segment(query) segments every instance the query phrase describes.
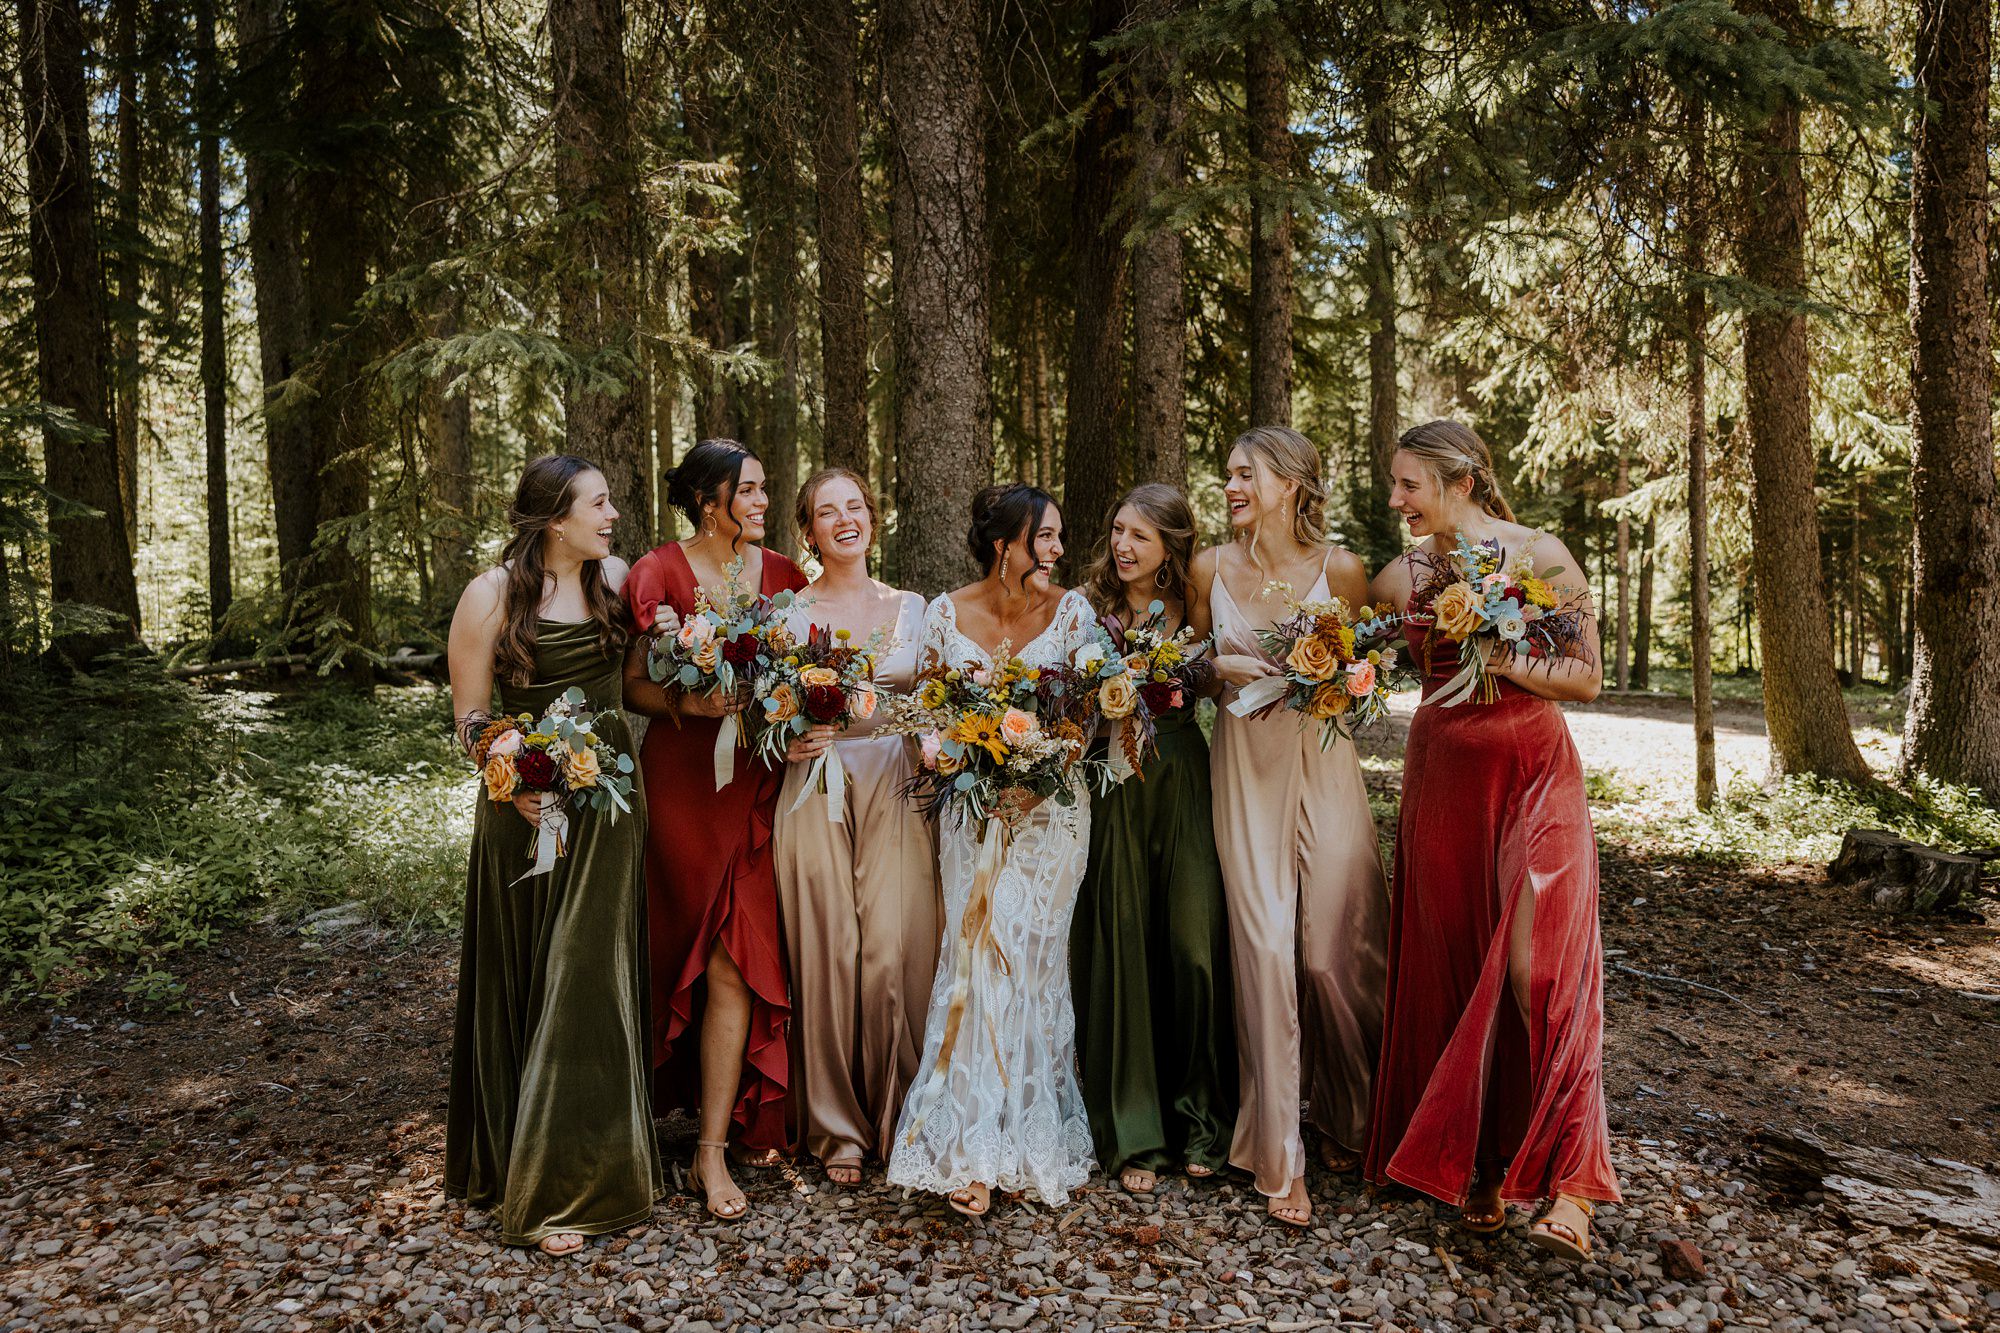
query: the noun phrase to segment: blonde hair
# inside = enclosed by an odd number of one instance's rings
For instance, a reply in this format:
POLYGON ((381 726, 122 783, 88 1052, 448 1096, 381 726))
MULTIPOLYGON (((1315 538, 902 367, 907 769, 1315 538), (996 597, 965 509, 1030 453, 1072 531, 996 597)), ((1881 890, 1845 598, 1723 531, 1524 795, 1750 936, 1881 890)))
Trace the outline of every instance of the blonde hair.
POLYGON ((1419 459, 1444 490, 1469 476, 1473 481, 1470 498, 1489 514, 1508 522, 1516 522, 1514 512, 1500 491, 1489 447, 1477 433, 1462 423, 1447 419, 1436 419, 1411 428, 1400 437, 1396 448, 1419 459))
POLYGON ((1241 448, 1252 456, 1253 461, 1279 478, 1295 482, 1298 487, 1292 519, 1292 534, 1299 543, 1316 546, 1325 544, 1325 516, 1326 492, 1321 455, 1317 447, 1302 433, 1285 426, 1259 426, 1246 431, 1234 440, 1231 451, 1241 448))

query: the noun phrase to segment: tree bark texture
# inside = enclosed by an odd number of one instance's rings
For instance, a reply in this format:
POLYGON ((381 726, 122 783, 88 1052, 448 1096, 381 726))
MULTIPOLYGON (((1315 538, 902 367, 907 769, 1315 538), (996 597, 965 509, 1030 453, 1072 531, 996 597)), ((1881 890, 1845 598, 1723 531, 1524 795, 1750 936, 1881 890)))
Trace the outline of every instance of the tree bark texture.
POLYGON ((822 367, 824 463, 868 475, 867 367, 868 336, 865 286, 866 226, 860 160, 859 86, 857 73, 859 29, 854 0, 814 0, 803 9, 818 97, 812 145, 817 228, 822 367))
MULTIPOLYGON (((1183 238, 1164 217, 1147 220, 1146 213, 1183 186, 1185 170, 1183 132, 1187 106, 1181 76, 1164 46, 1151 45, 1137 53, 1134 184, 1139 219, 1145 228, 1132 255, 1132 400, 1134 431, 1133 482, 1163 482, 1185 488, 1187 476, 1185 359, 1188 340, 1183 238)), ((1145 14, 1149 20, 1178 10, 1177 0, 1166 0, 1145 14)))
POLYGON ((1271 36, 1262 35, 1251 40, 1246 53, 1246 93, 1250 153, 1255 176, 1251 219, 1251 425, 1290 425, 1293 371, 1292 338, 1293 273, 1292 226, 1288 197, 1294 153, 1289 122, 1288 74, 1285 55, 1271 36))

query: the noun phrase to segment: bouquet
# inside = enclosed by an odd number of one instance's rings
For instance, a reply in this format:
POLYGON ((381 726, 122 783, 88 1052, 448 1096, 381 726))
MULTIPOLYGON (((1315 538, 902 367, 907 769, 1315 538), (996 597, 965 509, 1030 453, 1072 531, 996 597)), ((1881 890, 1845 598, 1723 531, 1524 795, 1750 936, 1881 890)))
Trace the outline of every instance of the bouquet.
POLYGON ((551 702, 540 719, 527 714, 496 719, 484 728, 471 749, 491 800, 508 803, 521 791, 542 793, 542 817, 531 848, 532 867, 515 881, 548 872, 567 851, 568 818, 565 807, 572 801, 586 808, 608 811, 612 820, 631 810, 634 763, 630 755, 616 751, 595 732, 596 713, 588 708, 583 690, 573 687, 551 702))
MULTIPOLYGON (((728 694, 755 686, 759 678, 794 647, 793 637, 781 620, 793 601, 789 590, 768 597, 748 591, 740 583, 745 561, 740 557, 726 568, 727 582, 720 596, 702 588, 693 611, 673 632, 656 636, 649 647, 647 667, 650 678, 691 695, 728 694)), ((734 777, 734 749, 746 739, 736 713, 722 716, 714 752, 715 789, 720 791, 734 777)))
POLYGON ((1489 704, 1500 696, 1486 663, 1496 649, 1539 659, 1579 657, 1584 653, 1583 628, 1588 612, 1580 601, 1561 605, 1548 580, 1563 572, 1560 566, 1537 572, 1524 550, 1504 569, 1497 539, 1471 543, 1461 529, 1453 552, 1442 560, 1432 559, 1432 576, 1419 591, 1408 620, 1460 645, 1460 671, 1424 701, 1448 708, 1471 700, 1489 704))
MULTIPOLYGON (((885 636, 879 631, 858 648, 846 628, 831 632, 813 625, 805 641, 777 660, 757 678, 752 719, 758 730, 755 751, 772 764, 780 763, 793 742, 815 724, 843 729, 874 716, 879 699, 872 679, 875 661, 885 636)), ((845 773, 836 749, 830 747, 814 761, 806 784, 791 808, 795 811, 814 790, 826 793, 827 819, 837 823, 844 817, 845 773)))
POLYGON ((1279 673, 1251 682, 1228 707, 1238 716, 1260 715, 1282 706, 1320 723, 1321 749, 1388 714, 1388 700, 1396 685, 1397 652, 1386 644, 1401 620, 1386 606, 1363 609, 1360 617, 1351 617, 1341 598, 1293 604, 1287 617, 1257 634, 1262 647, 1280 666, 1279 673))
POLYGON ((1116 724, 1116 734, 1106 749, 1113 779, 1120 780, 1140 770, 1146 758, 1157 750, 1157 719, 1192 703, 1214 672, 1206 657, 1209 641, 1186 626, 1169 634, 1164 604, 1157 599, 1149 604, 1147 616, 1132 627, 1100 626, 1096 638, 1077 652, 1076 667, 1087 674, 1094 672, 1098 680, 1097 705, 1101 717, 1116 724))

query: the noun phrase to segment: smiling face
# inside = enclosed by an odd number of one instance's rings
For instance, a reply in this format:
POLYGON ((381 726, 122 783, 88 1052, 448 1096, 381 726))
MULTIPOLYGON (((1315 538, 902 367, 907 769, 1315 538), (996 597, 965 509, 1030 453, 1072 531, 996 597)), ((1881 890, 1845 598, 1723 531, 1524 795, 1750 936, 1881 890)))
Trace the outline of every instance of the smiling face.
POLYGON ((1389 507, 1402 517, 1410 533, 1419 538, 1453 531, 1462 525, 1470 503, 1473 479, 1468 475, 1449 486, 1442 485, 1429 466, 1418 456, 1406 450, 1398 450, 1391 460, 1389 507))
POLYGON ((572 553, 584 560, 603 560, 611 554, 611 539, 615 523, 619 515, 610 498, 607 480, 601 472, 591 469, 576 474, 570 488, 571 504, 563 516, 550 525, 550 539, 557 549, 572 553))
POLYGON ((705 517, 713 522, 716 535, 729 539, 736 539, 737 524, 741 527, 740 541, 747 543, 761 542, 766 534, 765 518, 769 503, 763 466, 756 458, 745 456, 733 493, 725 497, 718 497, 719 502, 705 508, 705 517))
POLYGON ((1018 588, 1032 592, 1047 592, 1051 587, 1051 571, 1064 552, 1062 537, 1063 526, 1061 513, 1054 504, 1047 504, 1035 527, 1006 543, 1001 549, 1001 559, 996 559, 994 570, 998 571, 1003 561, 1007 572, 1006 582, 1009 591, 1018 588), (1022 572, 1029 571, 1024 580, 1022 572))
POLYGON ((1238 446, 1232 450, 1228 460, 1224 493, 1232 528, 1239 531, 1252 530, 1266 518, 1283 516, 1288 519, 1297 489, 1297 483, 1276 476, 1267 468, 1262 466, 1250 450, 1238 446))
POLYGON ((873 523, 867 497, 849 477, 835 476, 819 485, 813 495, 807 535, 823 563, 845 560, 865 560, 873 540, 873 523))
POLYGON ((1134 506, 1129 504, 1120 508, 1112 521, 1109 548, 1114 568, 1122 584, 1153 586, 1168 555, 1158 529, 1134 506))

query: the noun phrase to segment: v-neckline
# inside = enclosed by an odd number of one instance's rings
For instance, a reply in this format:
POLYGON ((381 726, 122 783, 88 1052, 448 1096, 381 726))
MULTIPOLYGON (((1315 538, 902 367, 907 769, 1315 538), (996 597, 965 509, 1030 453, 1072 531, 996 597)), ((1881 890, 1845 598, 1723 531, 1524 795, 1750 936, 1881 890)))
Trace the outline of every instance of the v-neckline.
MULTIPOLYGON (((952 632, 978 655, 983 665, 990 669, 996 665, 998 660, 996 654, 985 649, 959 626, 957 605, 950 593, 943 595, 949 611, 952 632)), ((1055 628, 1061 617, 1064 606, 1073 590, 1064 591, 1046 625, 1024 644, 1012 651, 1011 658, 1025 660, 1028 652, 1055 628)))

